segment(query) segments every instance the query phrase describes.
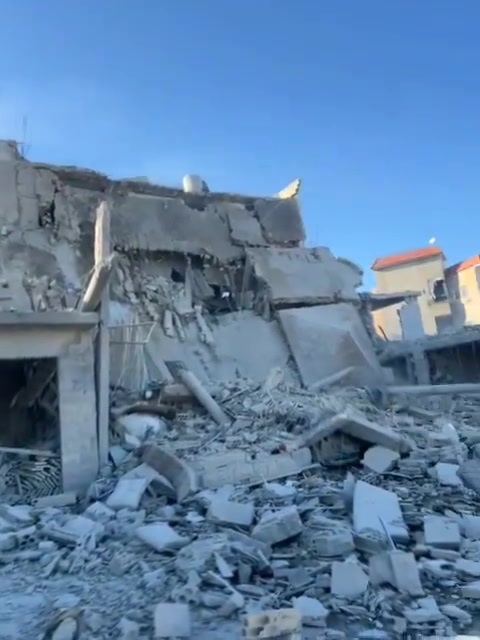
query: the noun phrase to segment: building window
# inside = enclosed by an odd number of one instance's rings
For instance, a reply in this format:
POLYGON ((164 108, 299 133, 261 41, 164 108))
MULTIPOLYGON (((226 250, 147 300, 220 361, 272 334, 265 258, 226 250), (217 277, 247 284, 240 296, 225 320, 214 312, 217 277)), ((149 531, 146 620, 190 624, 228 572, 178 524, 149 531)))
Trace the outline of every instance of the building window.
POLYGON ((448 300, 448 294, 446 286, 444 279, 437 279, 430 282, 430 291, 431 297, 434 302, 442 302, 448 300))

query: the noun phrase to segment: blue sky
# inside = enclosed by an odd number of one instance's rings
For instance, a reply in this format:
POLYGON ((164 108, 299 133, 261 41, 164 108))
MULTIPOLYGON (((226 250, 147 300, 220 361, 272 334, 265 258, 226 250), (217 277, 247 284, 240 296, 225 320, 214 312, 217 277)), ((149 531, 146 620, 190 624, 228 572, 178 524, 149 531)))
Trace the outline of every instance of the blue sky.
POLYGON ((433 235, 452 263, 480 252, 480 37, 480 4, 479 0, 127 0, 3 0, 2 5, 2 52, 0 59, 0 137, 26 138, 29 159, 95 168, 115 176, 145 175, 165 184, 178 184, 185 173, 200 173, 212 189, 271 195, 298 176, 304 180, 301 200, 310 244, 328 245, 335 253, 358 262, 366 271, 376 257, 426 245, 433 235))

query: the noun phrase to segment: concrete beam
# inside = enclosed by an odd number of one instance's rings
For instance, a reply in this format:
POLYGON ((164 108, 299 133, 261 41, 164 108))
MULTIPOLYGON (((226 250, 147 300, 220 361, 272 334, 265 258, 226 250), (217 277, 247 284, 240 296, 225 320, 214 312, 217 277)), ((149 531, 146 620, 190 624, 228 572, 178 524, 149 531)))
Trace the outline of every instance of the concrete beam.
POLYGON ((91 312, 86 313, 72 310, 73 311, 22 312, 24 311, 0 312, 0 327, 6 327, 10 326, 30 328, 51 327, 69 327, 88 328, 93 327, 99 322, 99 317, 97 313, 91 312))

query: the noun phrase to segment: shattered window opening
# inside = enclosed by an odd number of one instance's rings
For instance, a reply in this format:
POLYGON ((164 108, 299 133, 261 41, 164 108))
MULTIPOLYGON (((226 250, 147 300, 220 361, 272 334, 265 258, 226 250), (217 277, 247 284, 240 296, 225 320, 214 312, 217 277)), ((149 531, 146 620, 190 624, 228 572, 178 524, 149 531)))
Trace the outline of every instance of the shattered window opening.
POLYGON ((448 293, 446 288, 445 279, 435 279, 431 284, 431 297, 434 302, 440 302, 448 300, 448 293))

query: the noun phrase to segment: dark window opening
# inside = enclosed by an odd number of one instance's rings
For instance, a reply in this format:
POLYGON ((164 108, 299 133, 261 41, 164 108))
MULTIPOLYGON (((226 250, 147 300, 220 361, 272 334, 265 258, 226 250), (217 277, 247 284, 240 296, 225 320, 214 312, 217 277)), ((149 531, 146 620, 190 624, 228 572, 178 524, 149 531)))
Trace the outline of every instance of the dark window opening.
POLYGON ((431 289, 432 298, 435 302, 448 301, 448 294, 445 282, 443 279, 437 279, 433 281, 431 289))

